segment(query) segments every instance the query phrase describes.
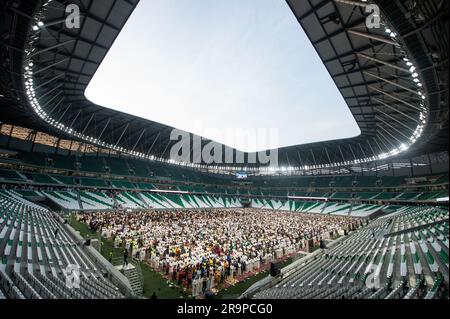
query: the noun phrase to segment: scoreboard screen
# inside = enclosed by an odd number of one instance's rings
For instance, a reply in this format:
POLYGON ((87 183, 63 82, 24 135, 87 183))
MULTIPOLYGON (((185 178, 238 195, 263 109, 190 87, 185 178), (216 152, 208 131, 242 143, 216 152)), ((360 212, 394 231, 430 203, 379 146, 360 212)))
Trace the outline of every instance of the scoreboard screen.
POLYGON ((236 174, 236 178, 239 179, 246 179, 248 176, 246 172, 237 172, 236 174))

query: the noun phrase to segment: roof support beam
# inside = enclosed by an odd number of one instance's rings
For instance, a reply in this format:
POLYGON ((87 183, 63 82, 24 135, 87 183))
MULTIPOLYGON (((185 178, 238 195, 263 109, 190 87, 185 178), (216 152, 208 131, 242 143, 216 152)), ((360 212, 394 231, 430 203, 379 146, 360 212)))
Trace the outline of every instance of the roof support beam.
POLYGON ((64 97, 60 97, 62 98, 59 100, 48 114, 49 118, 53 113, 57 108, 58 108, 62 101, 63 101, 64 97))
POLYGON ((70 59, 67 58, 65 58, 61 60, 47 66, 34 72, 33 75, 39 74, 39 73, 47 70, 57 65, 67 61, 70 59))
MULTIPOLYGON (((338 73, 332 74, 333 77, 336 77, 350 75, 355 73, 359 73, 365 70, 379 69, 379 66, 375 64, 370 64, 370 65, 362 63, 360 64, 365 65, 361 67, 357 67, 347 70, 349 71, 345 71, 338 73)), ((350 84, 349 87, 351 86, 350 84)), ((356 62, 355 63, 356 65, 356 62)))
POLYGON ((131 151, 134 151, 142 137, 146 131, 146 128, 144 128, 141 133, 139 137, 136 142, 131 151))
POLYGON ((288 167, 291 167, 290 160, 289 159, 288 152, 284 153, 286 154, 286 158, 288 165, 288 167))
POLYGON ((73 104, 69 104, 68 106, 60 117, 59 116, 58 122, 61 122, 62 119, 66 113, 70 108, 72 105, 73 104))
POLYGON ((166 146, 160 156, 162 158, 164 158, 164 155, 168 148, 171 142, 171 140, 169 139, 166 145, 166 146))
POLYGON ((365 152, 360 143, 358 143, 358 145, 360 149, 362 154, 363 154, 364 158, 366 158, 367 157, 365 152))
POLYGON ((373 155, 375 158, 376 154, 370 142, 367 140, 367 144, 368 144, 370 149, 372 153, 372 157, 373 155))
POLYGON ((377 102, 396 112, 410 119, 415 122, 419 122, 419 120, 414 118, 407 114, 401 111, 394 107, 393 107, 386 103, 378 99, 373 97, 372 99, 377 102))
POLYGON ((345 157, 344 156, 341 148, 339 144, 338 147, 338 148, 340 152, 341 158, 342 156, 342 161, 345 162, 345 157))
MULTIPOLYGON (((407 125, 403 122, 392 116, 380 110, 376 110, 385 116, 389 118, 406 128, 412 131, 416 130, 407 125)), ((377 118, 377 116, 374 117, 377 118)))
MULTIPOLYGON (((379 137, 383 135, 380 133, 376 138, 377 144, 381 151, 383 152, 383 151, 379 144, 378 145, 378 141, 382 143, 381 144, 385 147, 385 149, 384 153, 388 153, 390 151, 390 147, 386 144, 384 140, 379 137)), ((384 136, 383 137, 384 139, 384 136)))
POLYGON ((300 164, 303 168, 304 165, 299 151, 297 151, 297 155, 299 159, 300 164))
POLYGON ((129 127, 129 123, 128 122, 121 134, 118 140, 115 144, 115 146, 119 146, 118 145, 120 142, 124 134, 128 128, 129 127))
POLYGON ((66 18, 62 18, 64 19, 56 19, 45 22, 43 26, 40 27, 42 28, 48 28, 48 27, 64 23, 66 22, 66 18))
POLYGON ((53 46, 42 49, 36 52, 29 56, 30 58, 45 52, 58 48, 75 41, 76 40, 72 39, 64 42, 59 43, 53 46))
POLYGON ((420 111, 420 108, 408 102, 393 95, 389 93, 385 92, 382 90, 376 88, 372 86, 369 86, 369 88, 378 92, 399 102, 400 102, 416 110, 420 111))
POLYGON ((409 137, 395 127, 390 124, 382 119, 380 118, 378 118, 381 122, 389 127, 394 130, 408 140, 411 137, 409 137))
POLYGON ((413 94, 417 94, 417 91, 414 90, 397 83, 386 79, 377 75, 371 73, 366 71, 363 71, 363 73, 375 78, 392 85, 407 91, 413 93, 413 94))
POLYGON ((325 151, 326 154, 330 165, 332 162, 327 149, 328 148, 324 147, 325 151))
POLYGON ((349 5, 363 7, 363 8, 367 7, 368 3, 364 3, 359 1, 347 0, 333 0, 336 2, 342 4, 347 4, 349 5))
MULTIPOLYGON (((49 100, 44 104, 40 107, 43 109, 49 104, 55 100, 55 98, 59 97, 60 94, 61 96, 61 92, 59 92, 55 95, 49 100)), ((54 108, 53 108, 51 112, 49 112, 49 116, 52 113, 54 108)), ((61 101, 63 98, 62 96, 61 101)))
POLYGON ((317 166, 316 161, 313 150, 311 148, 310 150, 314 163, 315 166, 316 164, 317 166))
POLYGON ((61 83, 59 84, 42 95, 38 97, 39 102, 42 98, 43 98, 50 94, 61 87, 62 85, 61 83))
POLYGON ((109 117, 108 120, 106 123, 99 136, 98 135, 98 140, 100 140, 102 136, 109 124, 111 119, 109 117))
POLYGON ((63 73, 59 74, 47 81, 41 84, 34 88, 36 90, 37 90, 42 87, 48 84, 61 77, 65 75, 66 74, 63 73))
POLYGON ((359 48, 348 51, 338 55, 325 60, 323 60, 323 62, 324 64, 345 58, 349 56, 353 56, 359 53, 364 51, 373 49, 373 44, 369 44, 362 46, 359 48))
POLYGON ((349 147, 355 161, 357 160, 357 158, 351 146, 351 144, 348 144, 348 148, 349 147))
POLYGON ((401 67, 392 63, 387 62, 373 57, 367 55, 359 52, 358 51, 357 56, 358 56, 372 61, 377 63, 382 64, 389 67, 402 71, 406 73, 409 73, 409 69, 401 67))
POLYGON ((148 151, 147 152, 147 156, 149 155, 153 148, 157 140, 158 138, 159 140, 160 133, 161 132, 159 132, 152 143, 148 151))
POLYGON ((70 128, 72 129, 73 126, 78 117, 81 113, 81 110, 79 110, 77 114, 72 121, 69 127, 70 128))
POLYGON ((388 38, 382 36, 366 33, 359 31, 351 29, 347 31, 349 32, 348 33, 358 36, 385 43, 391 45, 395 46, 399 46, 400 45, 396 42, 388 38))
POLYGON ((60 51, 55 51, 51 53, 54 53, 56 57, 56 55, 60 55, 64 57, 67 57, 72 60, 77 60, 83 62, 88 62, 97 65, 99 64, 99 62, 87 58, 81 57, 75 54, 70 54, 60 51))
MULTIPOLYGON (((383 143, 388 151, 389 152, 393 149, 397 148, 397 146, 390 141, 390 140, 386 138, 382 131, 385 131, 383 130, 381 131, 379 131, 379 138, 381 135, 382 139, 380 139, 383 143), (385 143, 386 141, 389 145, 390 143, 390 147, 385 143)), ((382 128, 382 126, 378 126, 381 128, 382 128)))
POLYGON ((94 116, 94 113, 93 113, 90 118, 86 125, 85 126, 85 127, 82 132, 83 136, 85 132, 88 127, 94 116))
POLYGON ((33 20, 33 17, 23 12, 16 8, 11 5, 9 5, 8 8, 9 9, 15 13, 30 20, 33 20))
POLYGON ((385 126, 379 126, 379 128, 380 128, 391 137, 397 141, 398 143, 402 144, 405 142, 400 140, 399 139, 387 130, 383 127, 385 126))
POLYGON ((343 26, 343 28, 326 35, 314 41, 313 44, 316 45, 326 40, 328 40, 334 37, 343 33, 349 29, 349 28, 353 28, 359 26, 363 24, 365 20, 365 18, 363 18, 353 22, 351 25, 347 25, 343 26))

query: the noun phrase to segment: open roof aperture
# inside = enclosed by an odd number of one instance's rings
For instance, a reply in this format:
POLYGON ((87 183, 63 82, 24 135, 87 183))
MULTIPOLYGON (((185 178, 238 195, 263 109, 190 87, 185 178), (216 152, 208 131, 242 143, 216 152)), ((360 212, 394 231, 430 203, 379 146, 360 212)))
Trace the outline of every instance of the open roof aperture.
POLYGON ((361 132, 346 104, 312 45, 285 2, 276 0, 223 0, 219 1, 201 0, 153 0, 141 1, 120 34, 87 88, 86 95, 92 102, 193 133, 243 151, 254 152, 262 149, 236 137, 230 139, 229 134, 239 134, 242 130, 279 131, 276 141, 272 140, 271 147, 280 147, 356 136, 361 132))

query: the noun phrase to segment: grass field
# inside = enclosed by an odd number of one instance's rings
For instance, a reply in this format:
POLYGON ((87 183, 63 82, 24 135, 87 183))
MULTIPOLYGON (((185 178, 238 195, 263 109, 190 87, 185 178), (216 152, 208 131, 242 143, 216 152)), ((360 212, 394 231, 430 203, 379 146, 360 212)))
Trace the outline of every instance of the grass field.
POLYGON ((249 288, 253 284, 267 276, 268 276, 269 272, 265 271, 248 278, 245 280, 227 288, 219 291, 217 295, 214 296, 214 299, 233 299, 238 297, 249 288))
MULTIPOLYGON (((250 277, 245 280, 225 289, 221 290, 213 299, 230 299, 239 297, 243 293, 251 286, 258 281, 264 278, 269 275, 269 270, 256 274, 250 277)), ((285 267, 295 260, 292 258, 288 258, 279 264, 281 268, 285 267)))

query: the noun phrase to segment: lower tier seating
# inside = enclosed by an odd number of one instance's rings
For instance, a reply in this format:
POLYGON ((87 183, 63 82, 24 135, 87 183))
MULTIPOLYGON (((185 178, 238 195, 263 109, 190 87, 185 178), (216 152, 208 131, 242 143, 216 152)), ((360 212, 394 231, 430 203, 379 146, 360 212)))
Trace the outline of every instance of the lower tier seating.
POLYGON ((333 299, 337 298, 368 299, 420 298, 431 299, 437 297, 443 285, 448 287, 449 259, 448 255, 449 243, 449 214, 448 209, 429 207, 411 207, 377 219, 347 237, 337 245, 320 253, 316 257, 299 264, 296 270, 272 287, 254 293, 252 297, 256 299, 333 299))
POLYGON ((9 191, 1 190, 0 198, 0 298, 26 299, 100 299, 123 298, 117 287, 103 277, 104 270, 99 268, 84 250, 83 246, 75 242, 66 228, 51 212, 9 191), (71 274, 71 269, 76 271, 71 274))

